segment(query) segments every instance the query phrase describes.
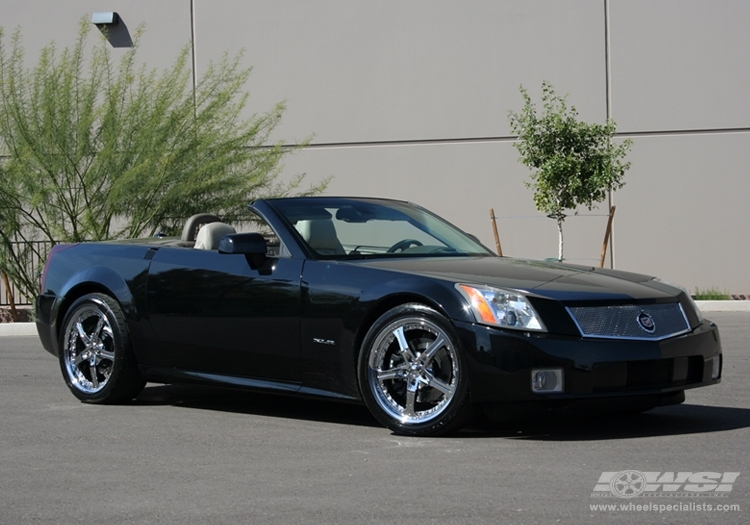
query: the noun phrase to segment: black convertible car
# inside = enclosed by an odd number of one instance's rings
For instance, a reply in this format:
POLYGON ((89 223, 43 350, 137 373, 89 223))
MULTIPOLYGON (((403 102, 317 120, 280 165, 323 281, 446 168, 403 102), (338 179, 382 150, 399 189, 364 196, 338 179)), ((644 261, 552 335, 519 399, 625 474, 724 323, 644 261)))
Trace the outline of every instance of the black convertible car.
POLYGON ((540 410, 643 410, 684 401, 684 390, 720 382, 722 358, 718 328, 704 319, 687 292, 654 278, 631 273, 496 256, 474 238, 424 209, 406 202, 369 198, 306 197, 254 201, 249 207, 257 217, 253 232, 239 233, 212 215, 193 216, 186 224, 181 238, 162 238, 55 246, 48 258, 36 307, 37 328, 45 349, 59 357, 63 377, 76 398, 93 403, 121 403, 138 396, 146 382, 194 383, 364 402, 378 420, 397 433, 422 436, 446 433, 461 428, 475 407, 500 420, 540 410))

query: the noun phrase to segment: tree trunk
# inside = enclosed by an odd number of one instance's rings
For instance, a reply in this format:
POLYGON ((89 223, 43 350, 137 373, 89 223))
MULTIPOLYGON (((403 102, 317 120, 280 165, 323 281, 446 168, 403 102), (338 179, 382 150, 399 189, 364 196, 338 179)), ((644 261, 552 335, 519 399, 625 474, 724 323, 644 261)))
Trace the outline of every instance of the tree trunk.
POLYGON ((563 224, 562 220, 558 220, 557 223, 558 227, 559 239, 558 262, 563 263, 564 240, 563 231, 563 224))

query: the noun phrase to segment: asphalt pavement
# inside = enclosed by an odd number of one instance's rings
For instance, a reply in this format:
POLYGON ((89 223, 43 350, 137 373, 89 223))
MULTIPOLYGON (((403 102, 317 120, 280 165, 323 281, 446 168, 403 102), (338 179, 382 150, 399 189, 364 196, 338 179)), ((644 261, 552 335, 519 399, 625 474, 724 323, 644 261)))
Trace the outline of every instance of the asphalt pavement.
POLYGON ((642 414, 579 419, 548 419, 504 425, 479 422, 453 437, 427 439, 399 437, 379 425, 362 406, 181 386, 148 385, 139 398, 128 405, 104 406, 80 404, 64 386, 56 359, 44 351, 36 337, 11 335, 0 338, 0 525, 101 523, 156 524, 314 523, 525 524, 677 523, 744 524, 750 522, 750 351, 750 312, 705 312, 720 326, 725 358, 722 384, 688 391, 686 403, 642 414), (638 488, 639 476, 658 489, 625 498, 617 479, 638 488), (714 480, 724 480, 720 492, 714 480))

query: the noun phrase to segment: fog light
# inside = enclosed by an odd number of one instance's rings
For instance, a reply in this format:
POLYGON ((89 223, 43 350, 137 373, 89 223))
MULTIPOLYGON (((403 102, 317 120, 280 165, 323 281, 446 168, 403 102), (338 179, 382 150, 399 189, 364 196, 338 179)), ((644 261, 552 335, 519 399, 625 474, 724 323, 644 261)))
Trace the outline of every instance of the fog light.
POLYGON ((536 369, 531 371, 531 388, 533 392, 540 393, 563 392, 563 369, 536 369))
POLYGON ((711 379, 714 380, 720 378, 721 368, 721 355, 717 355, 711 359, 712 367, 711 379))

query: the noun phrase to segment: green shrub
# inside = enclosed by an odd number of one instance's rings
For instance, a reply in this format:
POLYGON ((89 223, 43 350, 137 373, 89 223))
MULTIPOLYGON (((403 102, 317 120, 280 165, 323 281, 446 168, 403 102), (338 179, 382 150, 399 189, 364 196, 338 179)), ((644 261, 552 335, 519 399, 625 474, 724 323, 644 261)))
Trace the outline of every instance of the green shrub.
POLYGON ((731 300, 731 296, 727 292, 723 292, 716 289, 715 288, 705 289, 696 288, 694 296, 695 300, 731 300))

